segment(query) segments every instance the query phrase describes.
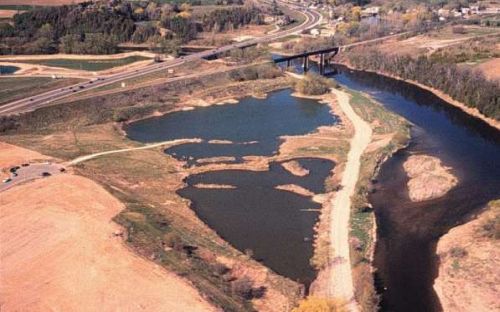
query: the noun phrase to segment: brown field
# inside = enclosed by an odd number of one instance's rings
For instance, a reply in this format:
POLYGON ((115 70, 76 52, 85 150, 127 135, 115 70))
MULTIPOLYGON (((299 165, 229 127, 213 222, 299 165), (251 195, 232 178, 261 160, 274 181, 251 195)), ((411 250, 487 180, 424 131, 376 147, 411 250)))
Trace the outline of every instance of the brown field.
POLYGON ((491 36, 500 32, 497 29, 488 27, 470 26, 465 26, 465 34, 459 34, 453 33, 450 26, 439 31, 434 31, 402 40, 395 38, 387 41, 379 47, 383 51, 390 54, 406 54, 416 56, 420 54, 430 54, 439 49, 460 44, 477 37, 482 37, 491 36))
MULTIPOLYGON (((110 220, 123 209, 123 204, 94 182, 86 178, 69 174, 61 174, 15 187, 2 193, 0 203, 0 257, 2 282, 0 292, 2 311, 75 311, 84 307, 88 310, 115 310, 128 311, 135 310, 164 311, 213 311, 212 307, 187 282, 157 265, 132 253, 124 244, 121 236, 113 234, 121 233, 122 228, 110 220)), ((16 162, 43 158, 40 154, 5 144, 1 144, 0 167, 4 168, 16 162)))
POLYGON ((495 80, 500 80, 500 58, 495 58, 490 60, 489 60, 480 64, 475 67, 479 69, 479 70, 483 72, 483 73, 488 79, 495 80))
POLYGON ((441 302, 443 310, 460 312, 473 311, 498 311, 500 307, 500 299, 498 295, 500 288, 500 243, 498 235, 498 227, 500 212, 500 201, 496 200, 490 203, 486 209, 470 222, 453 228, 445 235, 440 238, 437 247, 437 253, 439 257, 439 273, 434 283, 434 288, 441 302))
POLYGON ((55 6, 69 4, 74 4, 82 2, 84 2, 87 0, 0 0, 0 5, 26 5, 55 6))
POLYGON ((14 16, 14 15, 18 13, 18 11, 16 10, 0 10, 0 18, 10 18, 14 16))

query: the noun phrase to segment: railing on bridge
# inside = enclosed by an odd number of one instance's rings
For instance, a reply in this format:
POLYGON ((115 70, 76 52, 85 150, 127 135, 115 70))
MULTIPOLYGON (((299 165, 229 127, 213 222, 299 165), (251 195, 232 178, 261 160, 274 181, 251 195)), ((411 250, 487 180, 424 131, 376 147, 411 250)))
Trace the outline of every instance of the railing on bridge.
POLYGON ((341 47, 332 47, 334 48, 329 48, 312 51, 304 52, 296 55, 286 56, 274 59, 274 63, 278 63, 287 62, 287 68, 290 67, 292 60, 300 58, 303 58, 303 64, 304 72, 307 72, 309 68, 309 56, 316 55, 320 54, 320 59, 319 66, 321 76, 325 73, 325 66, 329 64, 330 59, 337 55, 341 47))

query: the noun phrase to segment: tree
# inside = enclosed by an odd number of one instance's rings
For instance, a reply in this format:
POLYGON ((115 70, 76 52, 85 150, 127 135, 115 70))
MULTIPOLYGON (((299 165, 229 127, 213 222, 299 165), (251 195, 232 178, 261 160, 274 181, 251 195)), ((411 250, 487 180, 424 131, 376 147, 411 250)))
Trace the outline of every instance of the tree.
POLYGON ((231 287, 233 293, 243 298, 248 300, 252 299, 252 295, 253 283, 248 277, 245 276, 241 278, 236 280, 237 281, 232 282, 231 287))

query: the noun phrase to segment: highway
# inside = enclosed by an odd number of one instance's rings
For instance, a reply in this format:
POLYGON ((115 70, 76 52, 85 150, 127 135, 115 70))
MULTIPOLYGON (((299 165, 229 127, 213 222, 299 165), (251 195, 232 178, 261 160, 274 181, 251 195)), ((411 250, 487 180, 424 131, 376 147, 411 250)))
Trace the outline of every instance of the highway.
POLYGON ((261 43, 267 43, 314 27, 321 22, 321 14, 306 7, 289 3, 279 2, 286 6, 301 13, 306 17, 305 21, 301 24, 292 28, 257 38, 238 43, 236 43, 182 57, 169 61, 148 65, 140 69, 132 71, 120 73, 104 77, 100 77, 92 81, 86 81, 75 85, 53 90, 27 98, 19 100, 0 106, 0 116, 7 116, 35 110, 42 107, 50 105, 53 102, 78 93, 133 78, 171 68, 193 60, 208 58, 230 50, 252 46, 261 43))

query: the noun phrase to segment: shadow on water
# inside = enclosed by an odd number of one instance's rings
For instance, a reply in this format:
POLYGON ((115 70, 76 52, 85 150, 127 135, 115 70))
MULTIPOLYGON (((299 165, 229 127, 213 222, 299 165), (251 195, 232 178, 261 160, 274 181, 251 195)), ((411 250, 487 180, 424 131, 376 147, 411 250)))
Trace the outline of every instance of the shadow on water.
MULTIPOLYGON (((315 273, 309 262, 313 253, 312 239, 314 225, 317 221, 320 205, 312 201, 311 197, 276 189, 278 185, 295 184, 315 193, 323 193, 325 181, 335 164, 328 160, 316 158, 299 158, 299 163, 311 173, 303 177, 298 177, 289 173, 278 162, 271 163, 269 171, 225 170, 207 172, 190 176, 186 180, 187 186, 177 192, 182 196, 191 200, 193 209, 200 218, 226 240, 241 251, 251 250, 255 258, 262 261, 274 271, 307 285, 314 279, 315 273), (198 183, 234 185, 236 189, 218 188, 197 188, 193 186, 198 183)), ((337 119, 330 111, 330 107, 313 100, 291 97, 291 89, 270 93, 267 99, 244 98, 237 104, 220 105, 173 113, 132 123, 125 128, 129 138, 143 142, 153 142, 184 138, 200 138, 206 141, 200 143, 179 145, 166 149, 165 153, 185 162, 190 166, 199 165, 199 159, 224 156, 235 157, 234 162, 242 162, 244 156, 271 156, 277 152, 281 141, 280 137, 286 135, 301 135, 315 131, 318 127, 335 124, 337 119), (231 142, 210 143, 209 140, 222 140, 231 142)))
POLYGON ((500 167, 498 163, 500 156, 500 132, 445 102, 430 92, 404 82, 369 73, 349 70, 339 65, 335 80, 351 89, 366 92, 389 109, 402 116, 414 124, 412 141, 409 147, 399 152, 382 166, 375 192, 369 198, 375 209, 378 229, 378 241, 375 254, 375 265, 377 269, 377 285, 382 295, 382 311, 438 311, 442 309, 433 288, 433 282, 437 274, 438 259, 436 255, 436 241, 451 228, 464 222, 491 200, 500 197, 500 167), (439 157, 444 164, 453 168, 453 172, 460 180, 459 184, 442 198, 416 203, 409 200, 406 184, 408 180, 402 165, 409 155, 423 153, 439 157))

